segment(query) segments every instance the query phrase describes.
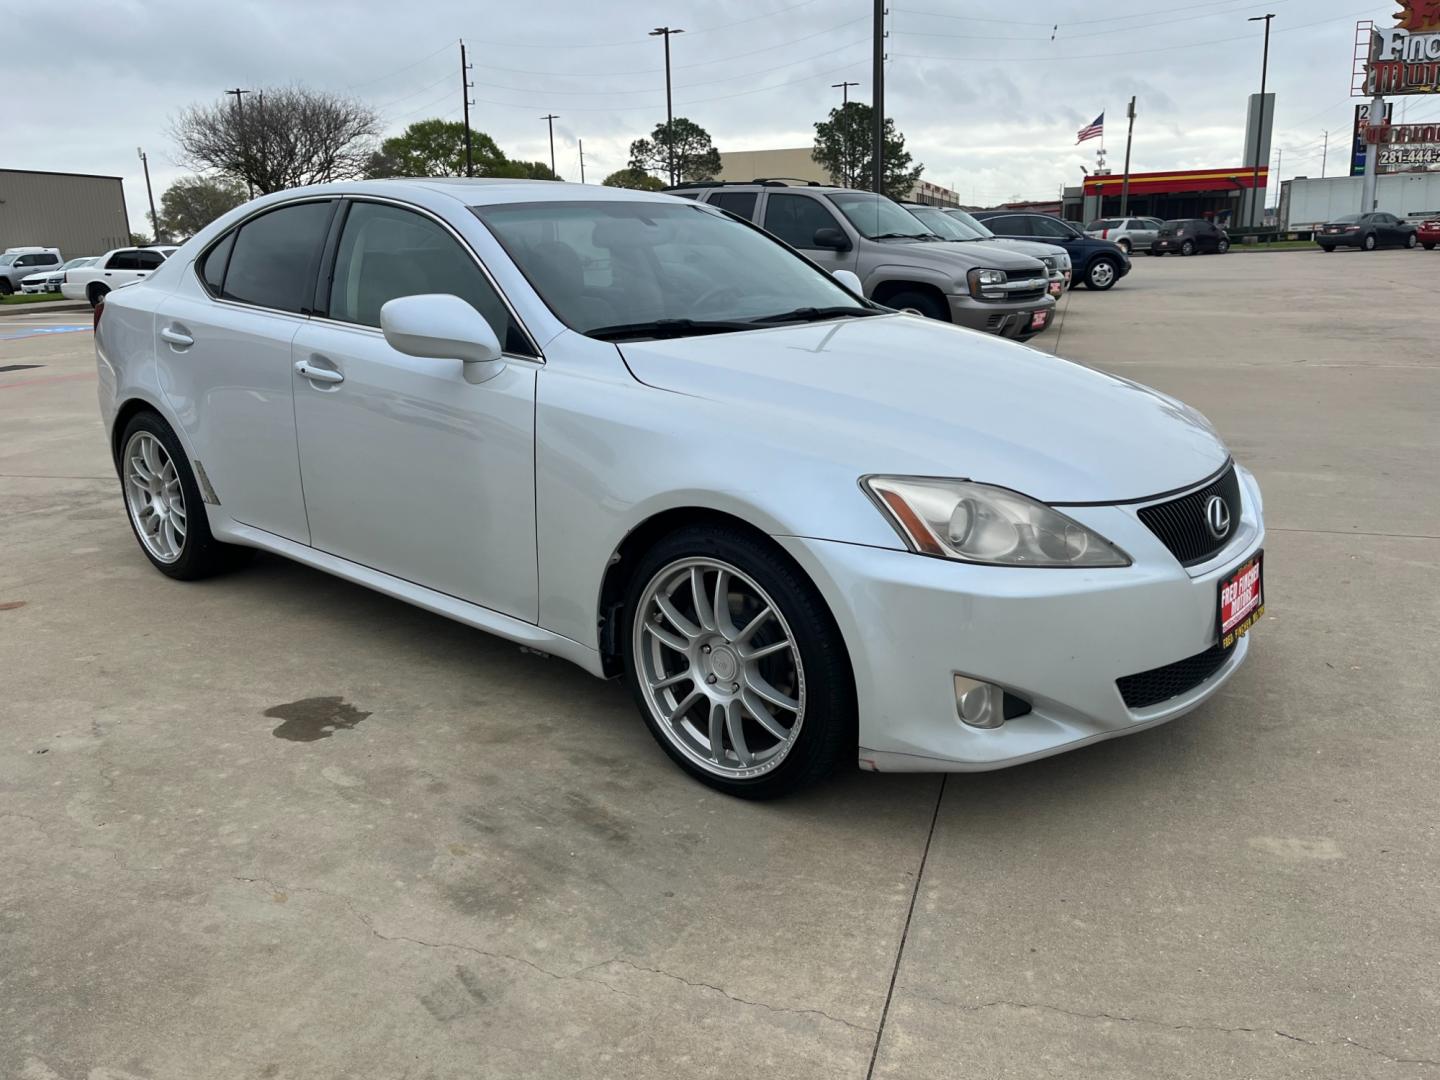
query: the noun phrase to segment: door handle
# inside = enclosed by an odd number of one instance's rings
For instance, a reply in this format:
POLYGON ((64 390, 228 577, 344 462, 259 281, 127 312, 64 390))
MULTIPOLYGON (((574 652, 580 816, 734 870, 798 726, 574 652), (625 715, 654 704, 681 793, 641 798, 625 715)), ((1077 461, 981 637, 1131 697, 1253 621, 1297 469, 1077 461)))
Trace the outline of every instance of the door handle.
POLYGON ((188 347, 194 344, 193 337, 179 329, 172 326, 165 326, 159 332, 159 336, 165 341, 177 347, 188 347))
POLYGON ((294 366, 297 373, 303 377, 314 382, 337 384, 345 381, 342 373, 336 370, 317 367, 304 360, 296 362, 294 366))

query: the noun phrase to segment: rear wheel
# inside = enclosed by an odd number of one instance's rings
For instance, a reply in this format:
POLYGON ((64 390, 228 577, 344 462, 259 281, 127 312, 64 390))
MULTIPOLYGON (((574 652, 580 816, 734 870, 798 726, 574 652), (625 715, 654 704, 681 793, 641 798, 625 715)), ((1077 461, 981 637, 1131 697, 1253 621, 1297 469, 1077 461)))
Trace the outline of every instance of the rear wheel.
POLYGON ((1331 245, 1321 244, 1320 246, 1323 252, 1328 253, 1333 253, 1335 250, 1335 246, 1331 245))
POLYGON ((749 798, 777 797, 820 779, 857 746, 853 681, 841 635, 817 590, 783 555, 761 540, 734 526, 688 526, 660 542, 639 561, 628 588, 624 612, 625 670, 633 695, 649 729, 668 755, 690 775, 727 794, 749 798))
POLYGON ((92 283, 87 289, 87 298, 92 307, 98 306, 101 301, 110 291, 108 287, 100 283, 92 283))
POLYGON ((1223 254, 1228 253, 1230 247, 1230 243, 1228 239, 1221 239, 1217 245, 1217 253, 1223 254))
POLYGON ((1196 246, 1194 242, 1190 240, 1186 240, 1182 244, 1180 251, 1181 256, 1191 256, 1195 254, 1196 250, 1196 246))
POLYGON ((886 306, 899 310, 914 310, 926 317, 942 321, 951 321, 948 309, 941 301, 926 293, 915 291, 902 291, 890 295, 885 302, 886 306))
POLYGON ((1418 242, 1418 236, 1414 233, 1407 234, 1405 245, 1407 249, 1412 249, 1416 247, 1418 242))
POLYGON ((1434 250, 1436 246, 1436 242, 1427 242, 1422 245, 1427 251, 1434 250))
POLYGON ((1117 242, 1117 244, 1127 255, 1131 254, 1132 248, 1131 240, 1126 239, 1122 239, 1117 242))
POLYGON ((251 549, 218 543, 210 533, 203 502, 186 457, 177 438, 159 414, 147 411, 132 416, 122 436, 119 465, 125 502, 132 529, 144 553, 155 568, 170 577, 182 580, 203 578, 234 567, 254 555, 251 549))

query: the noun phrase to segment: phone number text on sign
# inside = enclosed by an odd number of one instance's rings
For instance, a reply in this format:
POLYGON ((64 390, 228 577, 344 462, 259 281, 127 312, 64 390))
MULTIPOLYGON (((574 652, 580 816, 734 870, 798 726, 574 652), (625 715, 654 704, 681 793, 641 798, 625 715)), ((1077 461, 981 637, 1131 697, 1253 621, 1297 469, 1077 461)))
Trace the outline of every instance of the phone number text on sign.
POLYGON ((1237 639, 1245 634, 1264 611, 1261 577, 1261 561, 1257 558, 1222 585, 1220 596, 1220 633, 1222 648, 1232 647, 1237 639))

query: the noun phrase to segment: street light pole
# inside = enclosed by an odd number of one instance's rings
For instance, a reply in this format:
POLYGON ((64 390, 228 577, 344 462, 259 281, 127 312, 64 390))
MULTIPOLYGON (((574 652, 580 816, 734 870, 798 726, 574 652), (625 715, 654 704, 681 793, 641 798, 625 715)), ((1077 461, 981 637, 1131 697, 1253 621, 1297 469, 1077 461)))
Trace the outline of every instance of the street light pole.
POLYGON ((1122 186, 1120 214, 1122 218, 1128 214, 1128 200, 1130 181, 1131 150, 1135 117, 1136 117, 1136 97, 1132 96, 1127 112, 1129 123, 1122 186))
POLYGON ((872 62, 873 158, 873 191, 883 195, 885 110, 884 91, 884 30, 885 0, 874 0, 872 20, 873 51, 872 62))
POLYGON ((553 127, 553 120, 559 118, 556 114, 549 114, 541 118, 546 121, 549 129, 550 161, 552 174, 558 176, 555 165, 555 157, 553 127))
POLYGON ((155 242, 158 244, 163 242, 160 226, 156 212, 148 165, 148 158, 142 148, 137 147, 137 154, 143 166, 151 219, 155 242))
POLYGON ((647 36, 662 36, 664 43, 665 73, 667 118, 666 123, 666 138, 669 182, 672 187, 677 183, 675 164, 673 128, 673 111, 671 78, 670 35, 684 33, 684 29, 665 27, 654 28, 647 36))
POLYGON ((1252 179, 1252 224, 1257 227, 1262 227, 1264 223, 1263 203, 1260 199, 1259 177, 1261 150, 1263 143, 1265 119, 1265 100, 1268 71, 1268 53, 1271 23, 1275 15, 1271 13, 1261 16, 1251 17, 1247 21, 1264 23, 1264 42, 1262 58, 1262 76, 1254 158, 1254 167, 1252 179))

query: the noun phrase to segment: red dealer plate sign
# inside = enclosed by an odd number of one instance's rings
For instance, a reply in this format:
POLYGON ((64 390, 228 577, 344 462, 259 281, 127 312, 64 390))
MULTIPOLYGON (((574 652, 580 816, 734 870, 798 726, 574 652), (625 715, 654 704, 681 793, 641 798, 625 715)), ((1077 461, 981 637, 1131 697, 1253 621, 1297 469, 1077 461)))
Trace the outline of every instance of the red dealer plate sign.
POLYGON ((1264 600, 1262 576, 1263 553, 1258 553, 1220 581, 1217 619, 1220 644, 1223 649, 1230 649, 1244 635, 1264 613, 1264 600))

